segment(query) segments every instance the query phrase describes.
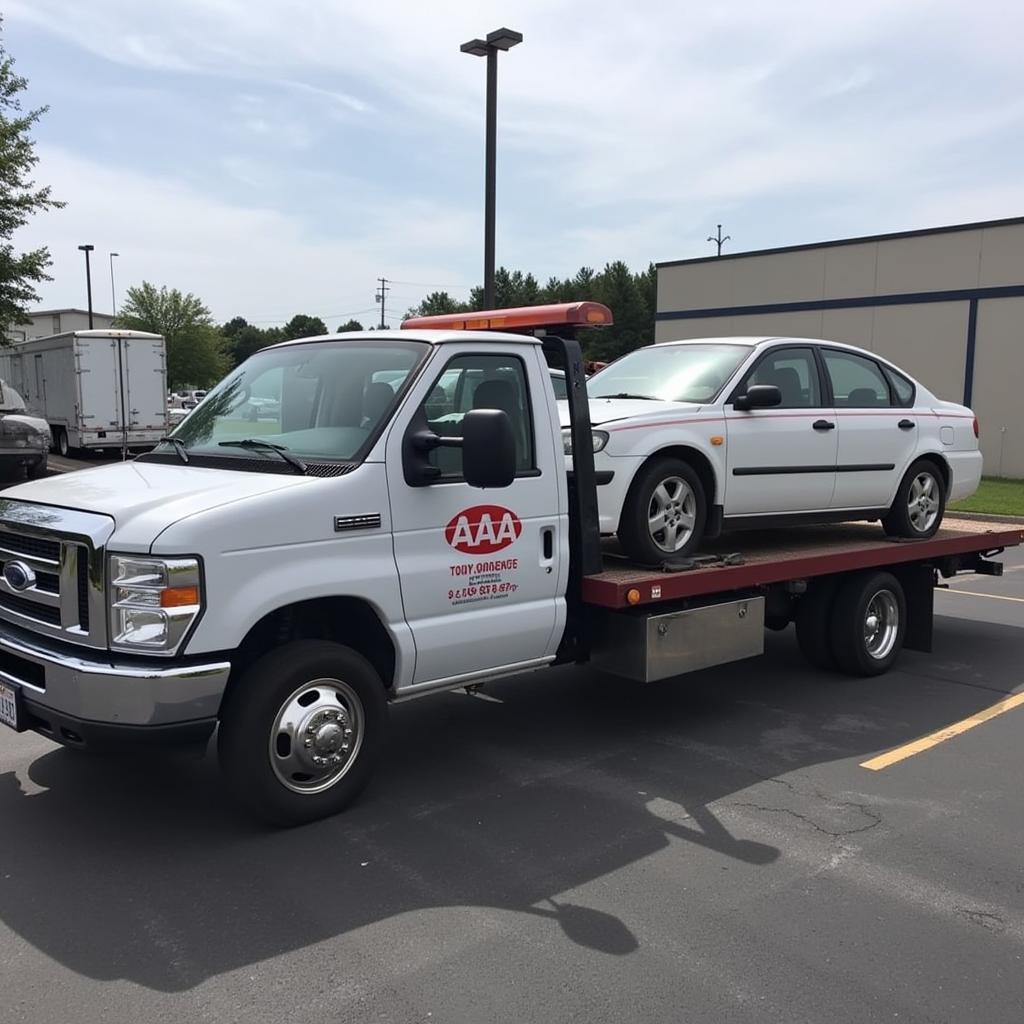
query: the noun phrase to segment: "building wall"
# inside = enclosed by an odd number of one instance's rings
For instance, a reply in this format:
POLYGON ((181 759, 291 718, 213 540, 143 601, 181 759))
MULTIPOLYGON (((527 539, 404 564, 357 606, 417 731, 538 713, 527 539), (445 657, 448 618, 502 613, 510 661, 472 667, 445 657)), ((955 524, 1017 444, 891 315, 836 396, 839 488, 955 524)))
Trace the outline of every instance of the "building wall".
MULTIPOLYGON (((28 322, 17 326, 8 332, 8 340, 15 343, 72 331, 80 331, 89 329, 88 314, 87 310, 70 309, 41 311, 33 314, 28 322)), ((93 329, 105 329, 111 327, 115 318, 111 315, 93 311, 93 329)))
POLYGON ((709 336, 772 335, 825 338, 856 345, 879 353, 905 369, 941 397, 970 404, 979 416, 986 473, 1024 478, 1024 417, 1018 392, 1024 384, 1024 218, 983 224, 715 258, 659 264, 656 341, 709 336))

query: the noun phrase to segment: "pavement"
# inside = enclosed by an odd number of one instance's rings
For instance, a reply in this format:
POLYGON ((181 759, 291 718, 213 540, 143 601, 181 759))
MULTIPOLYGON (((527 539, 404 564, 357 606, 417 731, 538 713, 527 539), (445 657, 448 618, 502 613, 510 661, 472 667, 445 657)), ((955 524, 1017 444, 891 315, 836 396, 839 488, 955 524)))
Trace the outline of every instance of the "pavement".
POLYGON ((254 826, 227 802, 211 755, 87 757, 30 734, 0 734, 0 1022, 158 1022, 563 1022, 966 1022, 1019 1024, 1024 1018, 1024 750, 1024 704, 873 772, 862 762, 964 720, 1024 690, 1024 553, 1012 551, 1004 578, 966 577, 938 595, 934 652, 906 652, 889 675, 866 681, 815 672, 800 659, 791 630, 769 635, 766 656, 645 688, 569 667, 492 684, 481 698, 452 693, 396 706, 387 760, 359 804, 338 818, 283 833, 254 826))

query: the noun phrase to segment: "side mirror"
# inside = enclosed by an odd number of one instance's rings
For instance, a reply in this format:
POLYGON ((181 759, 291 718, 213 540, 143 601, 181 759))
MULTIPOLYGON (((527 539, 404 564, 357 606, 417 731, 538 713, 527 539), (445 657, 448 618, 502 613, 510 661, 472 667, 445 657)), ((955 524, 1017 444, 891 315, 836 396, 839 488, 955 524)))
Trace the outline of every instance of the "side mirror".
POLYGON ((463 478, 470 486, 482 488, 505 488, 513 482, 516 472, 515 439, 509 416, 502 410, 478 409, 467 412, 461 422, 461 436, 442 437, 430 430, 422 409, 417 413, 403 441, 403 471, 406 484, 415 487, 429 486, 442 476, 441 470, 430 461, 429 453, 438 448, 462 448, 463 478))
POLYGON ((463 476, 470 486, 482 488, 502 488, 510 486, 515 479, 516 467, 515 439, 509 416, 503 410, 489 409, 477 409, 467 412, 462 421, 463 476))
POLYGON ((782 405, 782 397, 780 389, 775 385, 765 385, 753 385, 748 388, 746 394, 736 396, 733 402, 734 409, 744 411, 759 408, 767 408, 782 405))

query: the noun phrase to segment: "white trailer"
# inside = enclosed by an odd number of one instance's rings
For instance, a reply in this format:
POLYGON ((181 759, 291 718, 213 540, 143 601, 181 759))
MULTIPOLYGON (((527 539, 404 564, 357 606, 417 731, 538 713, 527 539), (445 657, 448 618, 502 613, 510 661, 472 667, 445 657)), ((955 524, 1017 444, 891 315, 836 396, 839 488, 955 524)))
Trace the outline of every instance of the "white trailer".
POLYGON ((167 430, 166 355, 164 337, 146 332, 107 329, 66 333, 20 343, 0 353, 0 376, 24 396, 27 405, 46 419, 53 435, 54 448, 62 455, 82 449, 124 449, 153 446, 167 430))

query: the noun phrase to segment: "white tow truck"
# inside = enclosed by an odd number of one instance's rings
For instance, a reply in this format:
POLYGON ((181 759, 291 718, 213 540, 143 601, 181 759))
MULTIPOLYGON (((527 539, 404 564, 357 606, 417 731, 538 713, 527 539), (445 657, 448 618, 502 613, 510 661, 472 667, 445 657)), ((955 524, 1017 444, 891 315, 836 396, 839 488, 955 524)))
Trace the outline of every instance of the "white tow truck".
POLYGON ((236 797, 268 822, 290 826, 338 812, 361 791, 384 748, 388 704, 567 662, 588 662, 631 680, 652 681, 762 653, 764 629, 795 621, 801 646, 812 663, 858 675, 885 672, 904 646, 929 649, 933 588, 940 573, 1001 571, 987 556, 1021 541, 1021 530, 952 522, 928 540, 894 544, 877 525, 829 526, 730 539, 687 563, 641 568, 602 548, 583 362, 575 331, 610 322, 609 310, 593 302, 476 314, 444 328, 307 338, 262 350, 226 377, 160 447, 136 460, 19 485, 0 496, 0 720, 16 730, 33 729, 73 749, 130 741, 207 740, 215 729, 222 772, 236 797), (574 469, 569 473, 550 368, 565 371, 574 469))

